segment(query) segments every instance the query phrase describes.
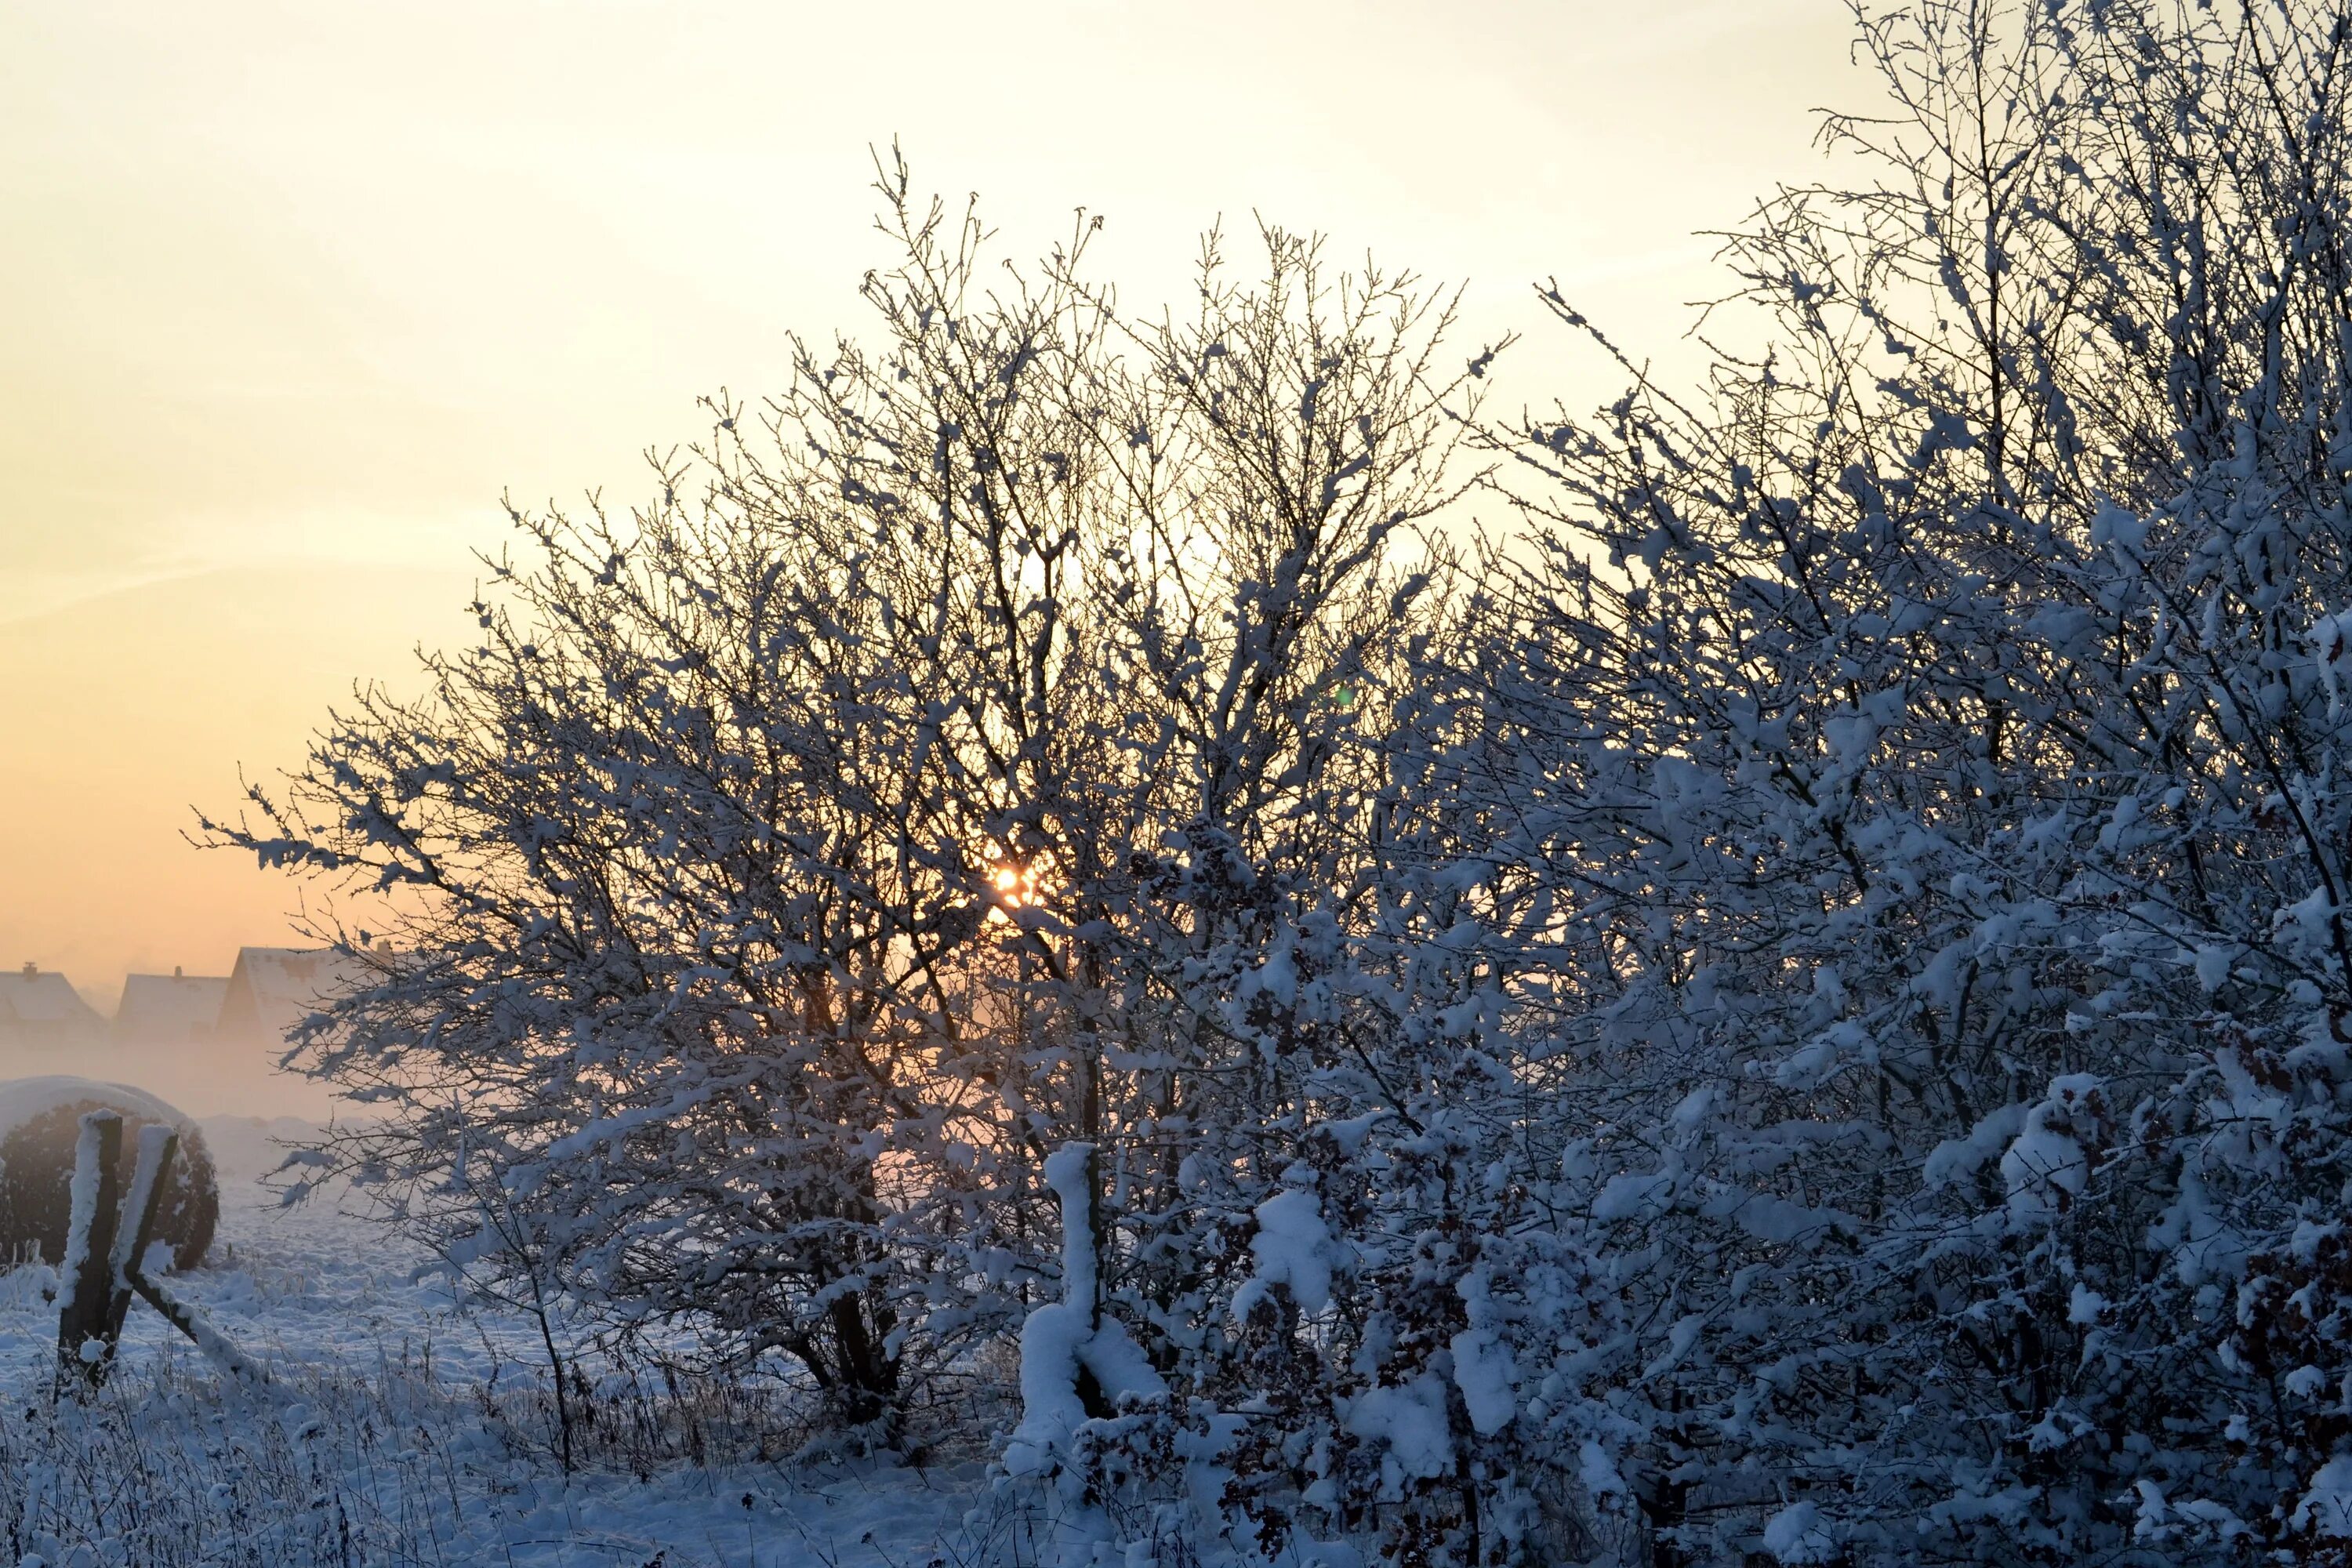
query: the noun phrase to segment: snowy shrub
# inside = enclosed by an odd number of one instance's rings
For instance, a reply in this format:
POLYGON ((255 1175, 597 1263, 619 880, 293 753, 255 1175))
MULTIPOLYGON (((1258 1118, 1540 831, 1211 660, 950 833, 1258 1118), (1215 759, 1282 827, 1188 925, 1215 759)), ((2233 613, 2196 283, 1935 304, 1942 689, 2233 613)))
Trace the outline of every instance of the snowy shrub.
MULTIPOLYGON (((481 1288, 537 1313, 557 1294, 598 1310, 617 1342, 684 1329, 720 1364, 794 1359, 850 1423, 887 1437, 916 1387, 997 1335, 1067 1349, 1126 1331, 1153 1368, 1189 1376, 1233 1342, 1227 1298, 1250 1274, 1200 1265, 1278 1190, 1318 1120, 1381 1103, 1357 1059, 1399 1011, 1351 999, 1348 940, 1395 914, 1377 851, 1388 789, 1376 738, 1442 605, 1409 528, 1449 499, 1450 378, 1435 376, 1444 304, 1408 279, 1330 275, 1311 242, 1269 230, 1263 280, 1237 286, 1211 240, 1195 321, 1126 322, 1080 275, 1082 242, 982 299, 978 226, 910 206, 903 168, 885 182, 905 262, 868 281, 883 346, 800 357, 795 384, 760 416, 722 402, 710 446, 632 519, 516 516, 530 560, 497 565, 476 649, 433 662, 420 700, 370 689, 324 733, 310 767, 214 837, 388 903, 390 932, 328 931, 373 977, 309 1023, 297 1060, 352 1093, 364 1117, 305 1158, 303 1181, 346 1173, 481 1288), (1046 1152, 1084 1143, 1095 1272, 1071 1275, 1046 1152), (1080 1326, 1055 1335, 1028 1310, 1043 1295, 1080 1326)), ((1072 1385, 1084 1417, 1111 1414, 1097 1367, 1072 1385)))
POLYGON ((2168 1560, 2310 1560, 2330 1529, 2333 1479, 2351 1446, 2335 1233, 2346 1197, 2352 971, 2339 906, 2351 834, 2336 642, 2352 582, 2347 16, 2319 5, 2231 13, 2087 5, 1981 8, 1933 3, 1867 15, 1863 39, 1895 97, 1891 119, 1831 121, 1832 139, 1882 171, 1869 190, 1785 192, 1731 247, 1736 267, 1777 321, 1768 355, 1725 359, 1696 404, 1643 384, 1593 421, 1544 420, 1515 444, 1543 532, 1490 563, 1487 642, 1456 689, 1486 713, 1492 784, 1477 795, 1518 997, 1516 1078, 1551 1090, 1511 1162, 1591 1268, 1532 1321, 1608 1305, 1602 1332, 1517 1338, 1526 1441, 1564 1470, 1585 1444, 1661 1560, 2071 1563, 2147 1551, 2168 1560))

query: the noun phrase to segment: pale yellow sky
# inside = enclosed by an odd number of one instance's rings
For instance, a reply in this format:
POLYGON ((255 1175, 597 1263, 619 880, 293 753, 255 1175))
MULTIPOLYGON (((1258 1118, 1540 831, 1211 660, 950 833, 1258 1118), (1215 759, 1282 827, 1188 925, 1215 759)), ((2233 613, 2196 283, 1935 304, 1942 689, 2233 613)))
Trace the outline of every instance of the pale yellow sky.
POLYGON ((641 448, 694 435, 697 395, 776 385, 788 334, 857 327, 856 279, 888 255, 870 228, 868 143, 900 138, 924 184, 980 194, 1008 253, 1031 256, 1061 236, 1080 203, 1108 216, 1097 259, 1131 304, 1172 295, 1203 225, 1251 214, 1328 232, 1337 248, 1470 284, 1473 330, 1537 329, 1506 384, 1515 396, 1602 391, 1540 328, 1525 285, 1549 274, 1622 341, 1687 361, 1685 301, 1720 289, 1696 230, 1733 223, 1775 180, 1815 177, 1811 107, 1864 95, 1839 0, 1399 4, 1303 0, 1142 5, 1110 0, 875 5, 551 0, 208 0, 208 4, 0 1, 0 962, 58 968, 109 1002, 127 968, 222 973, 239 942, 280 940, 290 884, 180 842, 191 802, 229 805, 238 776, 292 762, 310 725, 356 676, 407 677, 410 645, 461 634, 474 546, 499 540, 498 495, 634 494, 641 448))

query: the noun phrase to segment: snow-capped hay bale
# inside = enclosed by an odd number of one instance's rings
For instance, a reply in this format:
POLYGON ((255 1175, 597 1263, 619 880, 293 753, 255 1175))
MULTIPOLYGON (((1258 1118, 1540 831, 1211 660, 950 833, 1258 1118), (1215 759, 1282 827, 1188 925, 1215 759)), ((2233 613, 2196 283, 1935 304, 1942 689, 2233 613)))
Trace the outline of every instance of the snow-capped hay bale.
POLYGON ((0 1267, 26 1257, 37 1247, 41 1258, 54 1264, 65 1255, 75 1156, 82 1114, 103 1108, 120 1112, 125 1125, 118 1172, 121 1190, 128 1190, 135 1166, 139 1128, 157 1122, 172 1125, 180 1140, 157 1213, 153 1237, 172 1246, 175 1268, 193 1267, 204 1258, 217 1226, 219 1205, 215 1173, 200 1131, 190 1119, 156 1097, 126 1086, 60 1075, 0 1082, 0 1267))

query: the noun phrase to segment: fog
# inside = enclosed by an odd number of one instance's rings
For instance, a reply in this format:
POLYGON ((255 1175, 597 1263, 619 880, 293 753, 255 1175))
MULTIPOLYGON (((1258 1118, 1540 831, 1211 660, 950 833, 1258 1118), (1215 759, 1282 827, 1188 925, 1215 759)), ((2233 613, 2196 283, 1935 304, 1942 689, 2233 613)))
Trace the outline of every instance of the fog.
POLYGON ((336 1112, 337 1102, 326 1086, 276 1068, 274 1052, 256 1042, 205 1041, 125 1044, 105 1041, 61 1047, 0 1045, 0 1080, 50 1075, 76 1076, 137 1088, 161 1098, 192 1117, 298 1118, 307 1121, 324 1121, 336 1112))

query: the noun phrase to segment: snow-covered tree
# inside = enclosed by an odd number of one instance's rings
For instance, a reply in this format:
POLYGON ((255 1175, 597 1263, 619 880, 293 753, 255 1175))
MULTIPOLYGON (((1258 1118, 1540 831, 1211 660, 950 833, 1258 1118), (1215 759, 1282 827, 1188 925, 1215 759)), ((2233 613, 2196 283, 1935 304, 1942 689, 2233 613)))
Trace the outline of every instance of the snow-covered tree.
MULTIPOLYGON (((1381 758, 1366 742, 1438 607, 1410 528, 1448 499, 1452 422, 1433 367, 1444 309, 1409 279, 1335 277, 1310 241, 1268 230, 1262 281, 1235 285, 1213 237, 1193 316, 1128 322, 1082 274, 1087 225, 1039 270, 986 289, 980 227, 911 202, 903 165, 884 181, 901 266, 868 279, 880 345, 800 354, 793 385, 757 413, 721 399, 704 450, 656 464, 659 495, 630 516, 514 513, 522 558, 495 562, 477 648, 431 661, 429 690, 412 701, 371 688, 323 733, 310 766, 210 833, 271 860, 376 895, 378 931, 331 931, 373 976, 309 1024, 297 1061, 354 1092, 365 1113, 310 1158, 357 1178, 482 1285, 532 1303, 556 1289, 636 1344, 688 1328, 721 1360, 793 1357, 853 1424, 888 1426, 919 1379, 1072 1288, 1069 1236, 1093 1238, 1081 1312, 1094 1333, 1124 1319, 1163 1369, 1223 1334, 1223 1295, 1199 1266, 1280 1182, 1307 1133, 1317 1072, 1361 1054, 1327 1026, 1339 929, 1374 922, 1381 758)), ((1073 1392, 1090 1418, 1116 1402, 1092 1373, 1073 1392)))
POLYGON ((530 1263, 625 1331, 688 1325, 728 1360, 789 1353, 856 1424, 894 1414, 907 1373, 1017 1309, 1017 1283, 984 1250, 1022 1084, 994 1047, 1004 1022, 974 996, 1002 967, 987 929, 1014 831, 1004 807, 1045 744, 1034 723, 1063 673, 1050 600, 1059 556, 1046 536, 1073 487, 1054 457, 1067 401, 1024 395, 1071 353, 1067 289, 971 310, 971 238, 907 205, 895 205, 907 266, 868 286, 894 338, 880 356, 802 354, 795 384, 768 413, 775 451, 757 459, 743 408, 721 403, 701 462, 657 464, 660 495, 627 520, 515 513, 529 563, 498 563, 475 650, 435 660, 421 700, 366 690, 281 794, 254 792, 257 823, 215 829, 268 858, 390 892, 395 960, 310 1026, 301 1064, 352 1089, 370 1113, 324 1151, 461 1265, 492 1274, 530 1263))
POLYGON ((1889 116, 1830 121, 1832 139, 1883 172, 1870 189, 1784 191, 1730 247, 1749 298, 1773 312, 1767 353, 1722 360, 1703 395, 1681 401, 1643 382, 1596 419, 1539 422, 1516 446, 1542 531, 1489 563, 1492 630, 1459 689, 1488 712, 1495 785, 1482 797, 1516 997, 1518 1079, 1549 1088, 1517 1171, 1546 1195, 1540 1247, 1558 1261, 1511 1340, 1522 1395, 1512 1430, 1658 1559, 1705 1563, 1759 1550, 1790 1562, 2305 1560, 2342 1547, 2352 1399, 2339 1345, 2352 998, 2340 909, 2347 837, 2339 681, 2352 445, 2347 16, 2342 7, 1979 6, 1932 1, 1862 18, 1894 101, 1889 116))

